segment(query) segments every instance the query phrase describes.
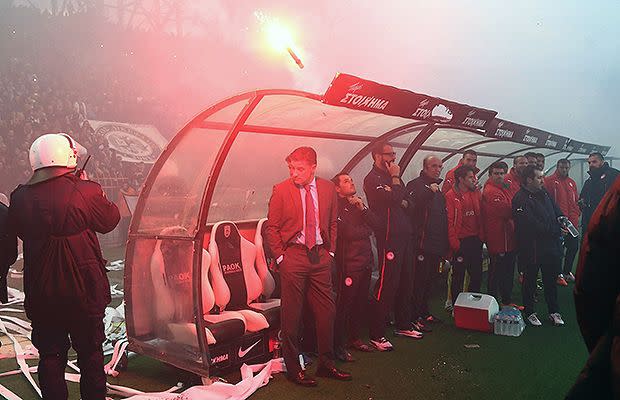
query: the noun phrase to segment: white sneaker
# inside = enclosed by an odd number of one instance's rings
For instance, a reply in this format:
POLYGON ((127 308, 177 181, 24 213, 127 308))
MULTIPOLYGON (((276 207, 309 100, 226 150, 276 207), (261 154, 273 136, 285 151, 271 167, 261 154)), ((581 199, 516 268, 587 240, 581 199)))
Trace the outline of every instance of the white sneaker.
POLYGON ((538 318, 536 313, 531 313, 527 318, 528 322, 533 326, 541 326, 542 324, 542 323, 538 318))
POLYGON ((564 322, 560 313, 553 313, 549 315, 549 318, 555 326, 563 326, 564 324, 564 322))
POLYGON ((568 281, 575 282, 575 277, 572 272, 569 272, 569 273, 565 275, 565 280, 568 281))
POLYGON ((370 343, 379 351, 391 351, 394 349, 392 344, 384 337, 379 338, 381 339, 376 340, 370 339, 370 343))
POLYGON ((412 327, 411 328, 403 330, 394 330, 394 334, 397 336, 401 336, 408 337, 416 339, 420 339, 423 338, 423 333, 416 330, 412 327))

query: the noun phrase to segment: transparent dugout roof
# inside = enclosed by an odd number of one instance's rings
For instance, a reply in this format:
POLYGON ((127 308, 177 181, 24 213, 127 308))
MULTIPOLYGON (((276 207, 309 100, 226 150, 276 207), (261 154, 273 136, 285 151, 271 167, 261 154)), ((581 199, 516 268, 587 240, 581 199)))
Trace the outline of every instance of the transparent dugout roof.
POLYGON ((479 153, 478 164, 482 177, 492 162, 503 158, 511 166, 514 155, 534 151, 549 156, 547 167, 570 154, 551 149, 530 146, 522 143, 492 139, 479 130, 455 127, 325 104, 318 95, 290 90, 263 90, 239 95, 223 101, 199 114, 178 133, 152 169, 141 196, 132 225, 131 234, 156 235, 164 228, 177 225, 185 228, 186 237, 195 237, 201 223, 209 224, 222 220, 255 220, 266 216, 269 197, 274 184, 286 179, 288 174, 284 159, 296 146, 312 146, 318 153, 317 175, 327 179, 346 168, 357 183, 358 192, 362 192, 362 181, 372 166, 370 151, 373 143, 387 139, 394 144, 399 162, 406 153, 402 176, 405 182, 419 175, 424 157, 432 153, 444 159, 444 174, 456 165, 465 149, 473 149, 479 153))

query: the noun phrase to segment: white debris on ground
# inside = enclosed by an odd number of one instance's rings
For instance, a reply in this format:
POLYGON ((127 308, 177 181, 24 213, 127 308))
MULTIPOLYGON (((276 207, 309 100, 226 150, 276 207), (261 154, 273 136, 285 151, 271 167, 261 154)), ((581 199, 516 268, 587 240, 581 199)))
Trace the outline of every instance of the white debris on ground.
MULTIPOLYGON (((131 400, 181 399, 186 400, 242 400, 247 398, 257 390, 268 383, 273 374, 285 371, 284 359, 278 358, 263 364, 253 365, 244 364, 241 368, 241 381, 236 384, 216 382, 209 385, 193 386, 180 393, 177 392, 184 388, 179 384, 163 392, 149 393, 123 386, 107 384, 108 394, 131 400)), ((15 359, 18 366, 16 370, 0 373, 0 377, 22 374, 41 398, 41 392, 31 374, 37 373, 37 367, 26 364, 26 360, 38 359, 38 352, 31 342, 31 326, 25 315, 23 305, 25 293, 13 288, 8 288, 9 301, 5 304, 0 305, 0 339, 2 343, 0 350, 0 359, 15 359)), ((105 356, 111 356, 110 360, 104 367, 106 374, 115 377, 120 373, 116 371, 128 345, 125 321, 124 300, 117 307, 106 307, 104 321, 106 337, 103 347, 105 356)), ((79 382, 80 374, 75 360, 70 360, 68 366, 77 373, 65 373, 65 380, 72 382, 79 382)), ((22 399, 0 383, 0 396, 10 400, 20 400, 22 399)), ((112 285, 110 289, 113 299, 122 299, 125 293, 116 285, 112 285)), ((118 263, 111 268, 119 268, 118 263)))

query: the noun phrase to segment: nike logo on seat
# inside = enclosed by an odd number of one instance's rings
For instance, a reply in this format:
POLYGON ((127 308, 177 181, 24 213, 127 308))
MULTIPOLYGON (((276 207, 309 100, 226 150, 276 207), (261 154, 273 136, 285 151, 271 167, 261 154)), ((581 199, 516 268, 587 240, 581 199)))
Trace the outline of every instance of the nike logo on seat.
POLYGON ((261 342, 262 339, 259 339, 259 340, 244 350, 240 347, 238 351, 238 354, 239 358, 242 358, 250 352, 252 348, 254 348, 257 344, 261 342))

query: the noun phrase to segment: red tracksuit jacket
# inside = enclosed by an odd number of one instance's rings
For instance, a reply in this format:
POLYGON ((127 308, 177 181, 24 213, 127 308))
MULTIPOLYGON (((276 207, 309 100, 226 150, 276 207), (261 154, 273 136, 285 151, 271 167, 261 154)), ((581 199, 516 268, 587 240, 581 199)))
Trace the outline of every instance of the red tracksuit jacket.
POLYGON ((484 237, 480 210, 481 192, 478 190, 462 193, 453 188, 446 193, 446 206, 448 217, 448 233, 450 245, 453 251, 457 251, 460 247, 460 240, 467 237, 474 236, 478 236, 482 241, 484 237))
POLYGON ((559 177, 556 170, 554 174, 547 177, 545 179, 544 185, 550 196, 558 205, 564 215, 568 217, 571 222, 577 227, 578 225, 580 214, 581 213, 577 202, 579 198, 575 181, 569 177, 563 179, 559 177))
POLYGON ((483 224, 487 246, 490 254, 497 254, 510 252, 516 249, 516 244, 514 222, 512 218, 512 189, 510 183, 505 183, 503 187, 497 186, 489 180, 485 185, 482 196, 481 208, 483 224))

